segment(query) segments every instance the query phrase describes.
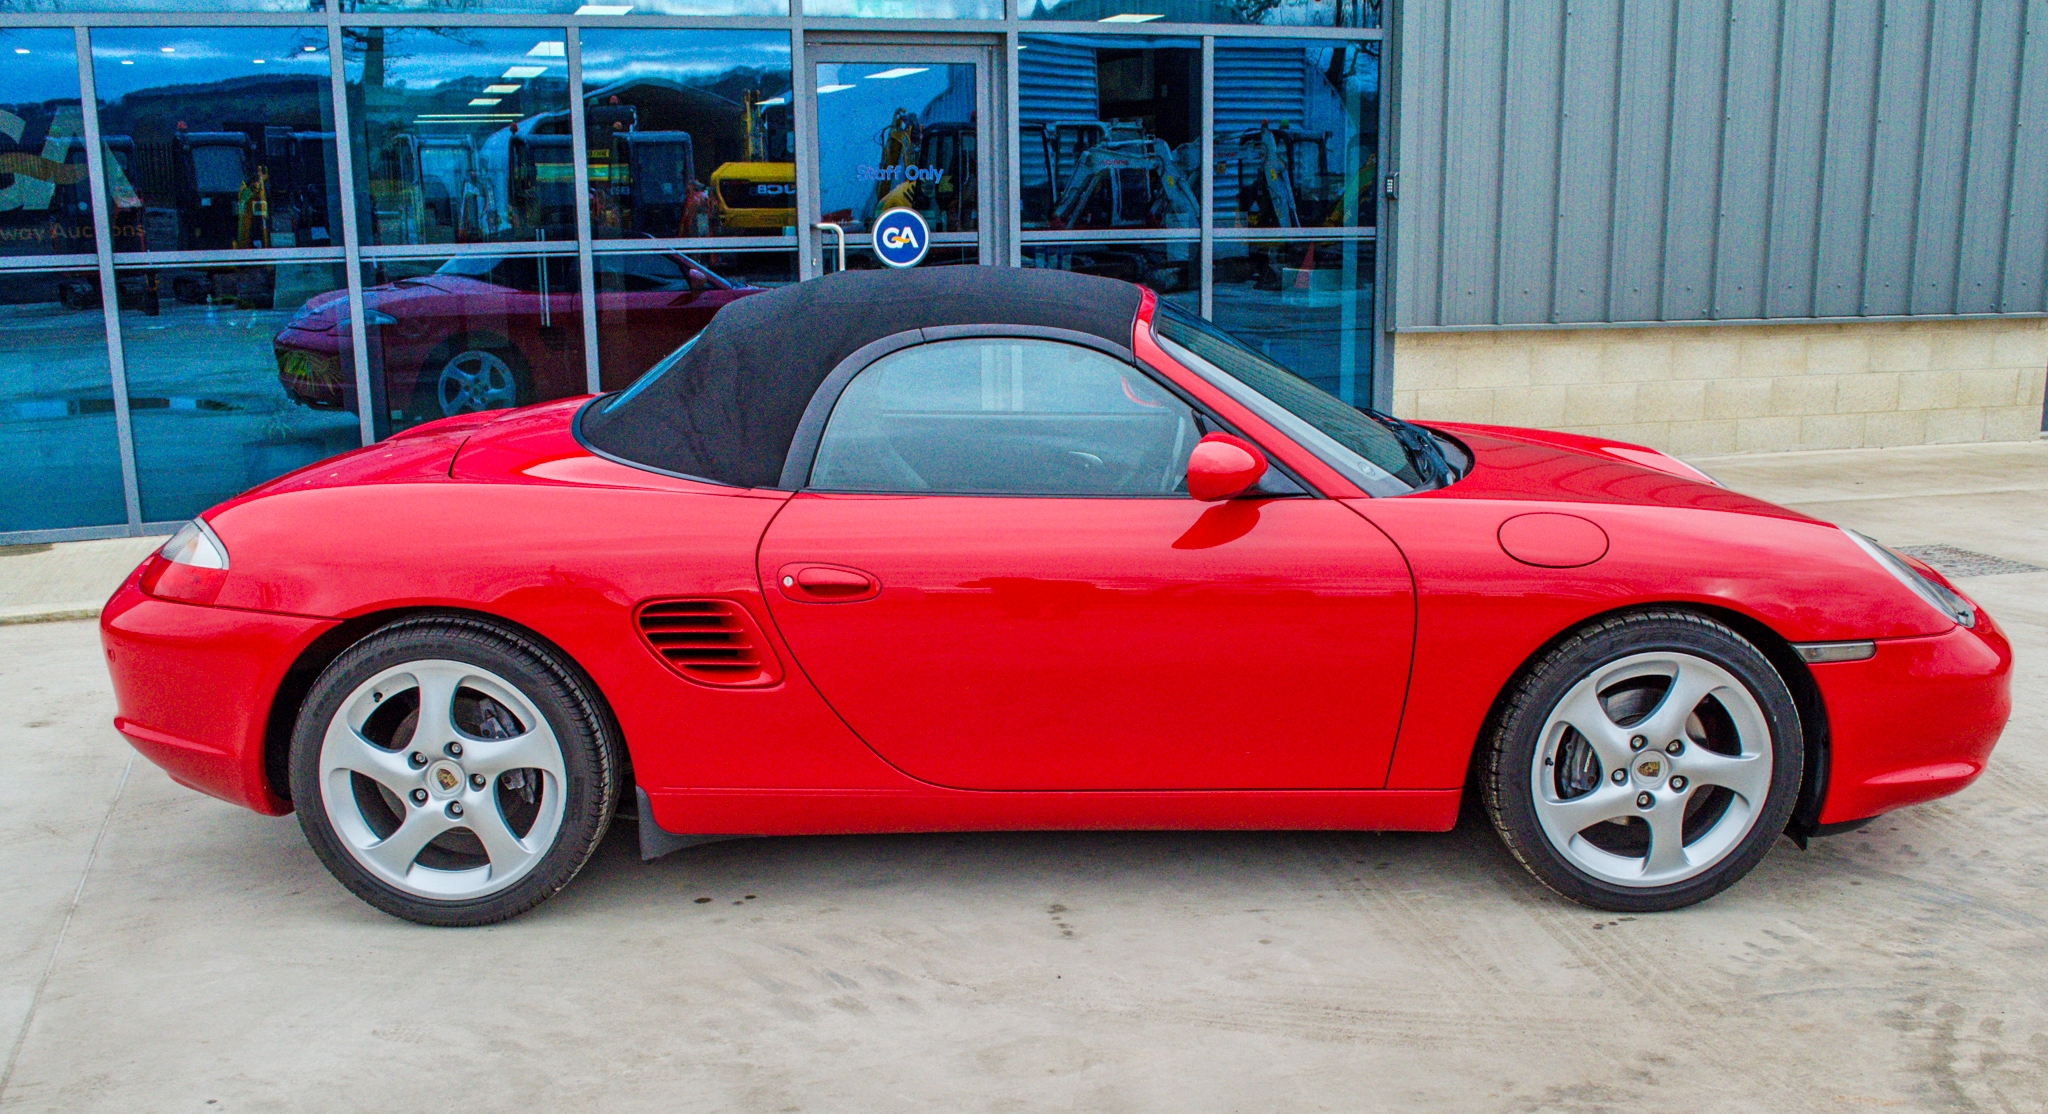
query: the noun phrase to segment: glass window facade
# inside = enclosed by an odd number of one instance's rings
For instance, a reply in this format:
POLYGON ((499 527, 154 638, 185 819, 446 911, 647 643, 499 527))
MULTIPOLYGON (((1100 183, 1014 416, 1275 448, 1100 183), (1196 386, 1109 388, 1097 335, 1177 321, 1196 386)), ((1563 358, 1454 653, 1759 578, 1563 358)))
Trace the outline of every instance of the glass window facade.
POLYGON ((335 173, 333 112, 325 27, 151 28, 95 28, 92 49, 101 141, 110 154, 109 177, 118 167, 126 182, 109 182, 119 214, 113 225, 116 252, 210 251, 334 245, 339 187, 335 173))
POLYGON ((601 390, 623 389, 662 358, 695 336, 725 304, 767 288, 796 281, 795 256, 787 252, 639 252, 596 255, 595 293, 601 390))
POLYGON ((580 36, 592 235, 602 239, 665 239, 689 237, 793 235, 796 221, 795 140, 789 35, 776 32, 591 30, 580 36))
POLYGON ((1255 41, 1218 42, 1215 53, 1215 172, 1211 177, 1217 227, 1270 229, 1373 226, 1378 136, 1377 43, 1255 41))
MULTIPOLYGON (((385 259, 367 267, 363 302, 375 426, 380 437, 422 422, 482 410, 507 408, 581 394, 587 390, 579 264, 576 255, 485 252, 446 257, 385 259)), ((346 309, 346 301, 327 298, 300 322, 308 327, 346 309)))
POLYGON ((1341 399, 1361 405, 1371 401, 1364 390, 1372 367, 1374 266, 1374 242, 1367 240, 1308 241, 1290 240, 1219 241, 1214 245, 1212 321, 1270 358, 1341 399))
POLYGON ((916 208, 935 232, 922 266, 1021 265, 1116 276, 1229 329, 1351 403, 1372 401, 1380 68, 1377 0, 806 0, 801 30, 786 0, 484 0, 452 6, 437 0, 37 0, 34 14, 1 13, 0 183, 0 438, 27 481, 0 498, 0 541, 136 532, 188 516, 282 472, 443 415, 621 388, 701 330, 722 305, 839 267, 838 245, 811 222, 846 227, 845 266, 873 268, 867 228, 887 208, 916 208), (1299 31, 1245 35, 1248 24, 1299 31))
POLYGON ((93 253, 96 249, 74 37, 69 29, 13 28, 0 30, 0 168, 9 178, 0 191, 0 257, 43 257, 93 253))
POLYGON ((1020 0, 1019 13, 1026 19, 1130 23, 1163 22, 1290 27, 1377 28, 1382 25, 1383 0, 1051 0, 1020 0))
POLYGON ((291 263, 253 266, 123 267, 116 274, 122 295, 119 316, 143 522, 183 519, 265 480, 357 445, 358 433, 354 417, 295 394, 282 379, 275 342, 293 315, 291 305, 343 283, 341 266, 291 263))
POLYGON ((0 459, 8 463, 9 483, 0 486, 0 533, 117 525, 126 521, 113 391, 104 329, 93 272, 29 271, 0 274, 0 459))
POLYGON ((1019 56, 1020 190, 1024 229, 1080 229, 1199 228, 1201 204, 1194 188, 1201 171, 1202 70, 1200 41, 1033 35, 1023 38, 1019 56))
POLYGON ((565 37, 561 28, 481 28, 454 35, 437 28, 376 26, 346 31, 347 94, 352 116, 362 122, 352 133, 359 226, 367 243, 381 246, 576 239, 576 204, 565 37))

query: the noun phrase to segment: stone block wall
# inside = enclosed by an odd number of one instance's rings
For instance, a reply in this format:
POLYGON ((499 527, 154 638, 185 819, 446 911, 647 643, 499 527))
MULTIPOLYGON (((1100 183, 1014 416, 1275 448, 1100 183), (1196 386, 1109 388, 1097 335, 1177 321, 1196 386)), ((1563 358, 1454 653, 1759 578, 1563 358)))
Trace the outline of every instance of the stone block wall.
POLYGON ((2004 318, 1962 321, 1514 330, 1396 334, 1393 376, 1393 410, 1403 417, 1544 427, 1616 438, 1683 455, 2033 439, 2040 435, 2048 367, 2048 318, 2004 318))

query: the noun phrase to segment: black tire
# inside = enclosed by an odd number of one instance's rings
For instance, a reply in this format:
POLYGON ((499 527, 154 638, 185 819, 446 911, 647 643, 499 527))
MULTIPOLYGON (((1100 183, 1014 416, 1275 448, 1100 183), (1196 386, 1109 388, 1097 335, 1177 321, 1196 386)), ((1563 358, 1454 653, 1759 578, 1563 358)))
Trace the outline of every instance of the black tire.
MULTIPOLYGON (((289 775, 292 798, 306 838, 325 866, 351 892, 387 914, 431 926, 468 927, 495 923, 531 910, 567 885, 592 856, 606 832, 621 790, 625 768, 612 719, 585 675, 557 653, 515 632, 468 615, 427 615, 400 620, 370 634, 344 652, 321 673, 300 709, 291 745, 289 775), (514 692, 506 696, 508 704, 538 711, 560 755, 559 803, 546 800, 547 788, 528 792, 536 810, 551 810, 552 843, 531 851, 516 880, 503 888, 475 897, 432 897, 406 891, 369 869, 335 826, 325 794, 336 782, 322 777, 322 750, 330 725, 353 694, 360 698, 365 684, 395 668, 432 661, 451 662, 503 681, 514 692)), ((505 802, 510 777, 493 774, 476 786, 486 797, 471 797, 470 819, 483 819, 475 801, 505 802)), ((435 744, 418 740, 404 724, 415 720, 398 720, 390 753, 395 766, 414 748, 424 752, 435 744)), ((494 740, 475 737, 457 723, 457 740, 470 740, 471 759, 494 740)), ((439 850, 445 839, 437 839, 421 851, 415 866, 427 865, 429 853, 455 857, 460 852, 439 850)), ((397 816, 412 814, 388 789, 381 799, 398 804, 397 816)), ((365 807, 358 788, 356 802, 337 802, 337 808, 365 807)), ((439 753, 422 778, 444 765, 439 753)), ((457 764, 456 782, 470 777, 457 764)), ((459 841, 465 829, 458 828, 447 837, 459 841)), ((371 724, 364 721, 362 735, 369 737, 371 724)), ((459 858, 450 869, 464 869, 459 858)))
MULTIPOLYGON (((1609 617, 1578 629, 1543 655, 1509 687, 1483 739, 1478 776, 1486 813, 1509 852, 1548 888, 1580 904, 1615 912, 1663 912, 1703 901, 1738 881, 1762 860, 1786 825, 1800 791, 1804 765, 1804 738, 1797 706, 1784 680, 1763 653, 1734 630, 1706 616, 1686 611, 1657 611, 1609 617), (1582 771, 1570 788, 1578 792, 1631 794, 1643 816, 1617 817, 1619 833, 1605 821, 1588 824, 1562 848, 1537 813, 1558 817, 1557 805, 1539 803, 1539 778, 1567 777, 1564 747, 1576 746, 1569 728, 1552 740, 1542 737, 1569 694, 1602 671, 1621 671, 1626 663, 1668 654, 1678 661, 1702 659, 1736 679, 1755 703, 1748 706, 1732 687, 1722 689, 1752 724, 1760 716, 1768 731, 1769 775, 1761 804, 1699 778, 1668 793, 1684 759, 1664 759, 1665 743, 1630 734, 1624 746, 1644 748, 1625 755, 1620 765, 1591 765, 1591 790, 1582 771), (1715 793, 1727 794, 1707 826, 1739 814, 1750 824, 1742 838, 1717 837, 1711 862, 1682 868, 1696 872, 1668 884, 1619 884, 1581 865, 1609 848, 1594 840, 1621 840, 1640 824, 1645 877, 1656 863, 1648 847, 1654 837, 1648 813, 1659 807, 1678 809, 1658 818, 1677 825, 1684 858, 1711 833, 1693 834, 1697 806, 1706 805, 1715 793), (1636 785, 1638 767, 1661 765, 1667 784, 1636 785)), ((1721 759, 1695 737, 1674 751, 1696 761, 1721 759)), ((1599 689, 1602 680, 1583 688, 1609 709, 1632 691, 1599 689)), ((1660 703, 1637 720, 1671 722, 1660 703)), ((1705 717, 1719 719, 1721 703, 1701 703, 1705 717)), ((1616 731, 1629 732, 1628 716, 1616 719, 1607 713, 1616 731)), ((1558 830, 1575 826, 1577 818, 1550 822, 1558 830)), ((1636 701, 1639 706, 1664 699, 1654 692, 1636 701)), ((1766 785, 1759 769, 1748 776, 1756 786, 1766 785)), ((1701 713, 1691 715, 1685 724, 1704 724, 1701 713)), ((1589 742, 1575 757, 1596 750, 1589 742)))

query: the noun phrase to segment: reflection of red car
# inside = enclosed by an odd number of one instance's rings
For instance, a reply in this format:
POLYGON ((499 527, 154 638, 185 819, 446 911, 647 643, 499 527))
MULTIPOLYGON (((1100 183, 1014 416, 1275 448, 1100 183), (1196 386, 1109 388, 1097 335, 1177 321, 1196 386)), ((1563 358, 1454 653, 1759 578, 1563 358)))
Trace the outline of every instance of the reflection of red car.
MULTIPOLYGON (((574 257, 508 256, 457 256, 432 273, 368 288, 364 296, 373 377, 381 370, 389 409, 428 419, 586 393, 574 257)), ((689 257, 665 252, 598 257, 596 274, 603 385, 608 389, 629 381, 703 328, 720 307, 759 289, 723 279, 689 257)), ((294 400, 312 407, 356 409, 345 289, 310 298, 273 341, 281 385, 294 400)))
POLYGON ((271 482, 189 523, 119 589, 101 618, 123 735, 180 782, 269 815, 296 809, 313 848, 342 883, 383 910, 432 924, 481 924, 529 909, 563 886, 593 854, 622 796, 637 803, 643 855, 732 835, 1087 828, 1450 829, 1469 784, 1504 841, 1546 885, 1602 909, 1658 911, 1705 899, 1740 878, 1787 832, 1799 840, 1962 789, 1980 774, 2010 712, 2011 650, 1996 624, 1935 571, 1834 526, 1733 492, 1661 452, 1592 438, 1483 426, 1423 427, 1348 407, 1202 321, 1117 280, 1032 269, 951 267, 833 275, 736 302, 673 360, 613 395, 439 421, 271 482))

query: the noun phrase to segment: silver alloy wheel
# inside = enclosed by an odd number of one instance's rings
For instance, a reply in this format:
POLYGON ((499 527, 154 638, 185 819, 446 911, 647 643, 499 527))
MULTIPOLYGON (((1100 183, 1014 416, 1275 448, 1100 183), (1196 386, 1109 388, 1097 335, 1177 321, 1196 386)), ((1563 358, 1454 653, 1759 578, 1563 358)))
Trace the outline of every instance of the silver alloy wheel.
POLYGON ((508 363, 496 353, 481 349, 469 349, 456 354, 443 365, 438 374, 437 397, 443 416, 511 407, 517 404, 517 380, 508 363))
POLYGON ((1576 867, 1603 881, 1627 887, 1660 887, 1695 877, 1728 855, 1752 828, 1772 783, 1773 743, 1768 719, 1757 699, 1737 677, 1706 658, 1678 651, 1634 654, 1602 666, 1570 688, 1547 716, 1530 769, 1536 817, 1551 845, 1576 867))
POLYGON ((503 678, 476 666, 449 660, 421 660, 385 669, 351 691, 328 725, 319 753, 319 781, 325 813, 350 856, 379 879, 411 895, 440 899, 472 899, 503 891, 531 870, 554 843, 566 810, 564 761, 558 739, 534 704, 503 678), (410 694, 417 694, 410 735, 398 730, 391 746, 371 738, 392 726, 379 721, 376 732, 365 733, 385 704, 410 694), (506 815, 507 804, 524 793, 532 806, 521 830, 506 815))

